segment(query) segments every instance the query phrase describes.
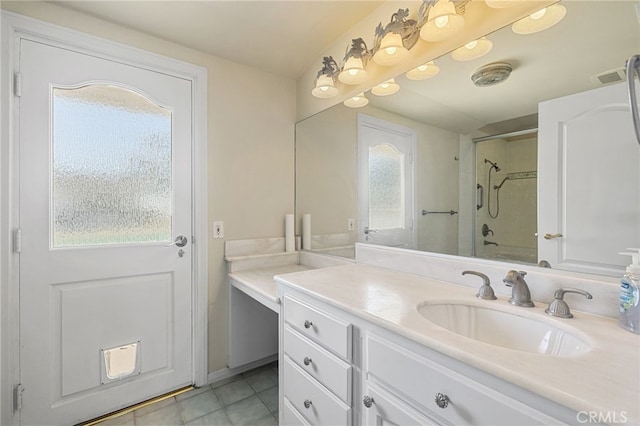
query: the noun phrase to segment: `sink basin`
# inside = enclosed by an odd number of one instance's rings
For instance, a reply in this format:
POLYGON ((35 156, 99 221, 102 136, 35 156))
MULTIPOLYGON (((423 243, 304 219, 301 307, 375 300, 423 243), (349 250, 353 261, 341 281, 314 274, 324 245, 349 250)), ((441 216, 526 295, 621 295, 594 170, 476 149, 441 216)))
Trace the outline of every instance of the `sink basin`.
POLYGON ((422 304, 418 306, 418 311, 423 318, 437 325, 462 336, 489 344, 509 349, 552 356, 573 356, 588 352, 591 346, 582 338, 578 334, 556 326, 549 321, 539 320, 495 309, 472 305, 449 303, 440 304, 422 304))

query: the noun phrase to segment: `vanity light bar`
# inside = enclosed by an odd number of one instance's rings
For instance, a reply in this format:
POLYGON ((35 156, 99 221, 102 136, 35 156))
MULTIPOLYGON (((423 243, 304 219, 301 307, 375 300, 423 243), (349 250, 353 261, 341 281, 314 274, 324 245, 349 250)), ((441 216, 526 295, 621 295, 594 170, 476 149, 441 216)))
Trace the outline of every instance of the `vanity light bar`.
MULTIPOLYGON (((465 20, 463 16, 466 4, 471 0, 423 0, 419 12, 418 20, 408 19, 409 9, 400 9, 392 15, 390 22, 384 28, 380 22, 375 31, 375 46, 370 51, 362 38, 353 39, 345 55, 341 69, 331 56, 323 58, 323 66, 317 75, 312 95, 319 98, 331 98, 339 95, 339 90, 335 85, 338 79, 344 85, 359 85, 365 83, 369 77, 366 69, 367 61, 372 58, 378 65, 391 66, 400 63, 407 55, 419 38, 429 42, 436 42, 448 39, 456 34, 463 28, 465 20)), ((566 15, 566 8, 558 3, 544 8, 514 23, 511 29, 518 34, 529 34, 547 29, 559 22, 566 15)), ((453 59, 460 61, 470 61, 486 55, 493 48, 493 43, 485 37, 468 42, 451 53, 453 59)), ((438 73, 438 67, 431 62, 420 66, 406 73, 407 79, 418 80, 430 78, 438 73)), ((388 88, 389 80, 371 89, 372 94, 384 96, 397 92, 399 87, 395 82, 388 88)), ((519 4, 523 0, 484 0, 490 8, 504 8, 519 4)), ((491 81, 479 69, 474 78, 476 85, 490 85, 491 81)), ((361 103, 364 96, 360 94, 344 102, 353 104, 356 97, 361 103)), ((504 80, 509 73, 505 74, 495 82, 504 80)))

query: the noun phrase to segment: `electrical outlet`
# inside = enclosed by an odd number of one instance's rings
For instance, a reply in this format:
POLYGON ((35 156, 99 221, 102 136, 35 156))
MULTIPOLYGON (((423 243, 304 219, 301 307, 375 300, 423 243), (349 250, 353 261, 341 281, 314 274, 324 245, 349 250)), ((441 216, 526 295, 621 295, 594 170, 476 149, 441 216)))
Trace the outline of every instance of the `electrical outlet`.
POLYGON ((213 238, 215 239, 219 239, 224 238, 224 222, 222 221, 214 221, 213 224, 213 238))
POLYGON ((354 231, 355 229, 355 219, 353 218, 349 218, 348 221, 348 231, 354 231))

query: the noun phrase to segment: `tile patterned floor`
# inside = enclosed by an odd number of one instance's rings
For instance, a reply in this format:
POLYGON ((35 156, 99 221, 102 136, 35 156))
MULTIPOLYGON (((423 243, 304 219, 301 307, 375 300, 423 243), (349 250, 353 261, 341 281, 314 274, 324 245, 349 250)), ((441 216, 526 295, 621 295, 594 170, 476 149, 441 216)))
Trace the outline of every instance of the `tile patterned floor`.
POLYGON ((199 388, 133 411, 118 417, 101 422, 99 426, 151 426, 230 425, 242 425, 269 426, 278 424, 278 385, 277 364, 274 363, 221 381, 205 387, 199 388))

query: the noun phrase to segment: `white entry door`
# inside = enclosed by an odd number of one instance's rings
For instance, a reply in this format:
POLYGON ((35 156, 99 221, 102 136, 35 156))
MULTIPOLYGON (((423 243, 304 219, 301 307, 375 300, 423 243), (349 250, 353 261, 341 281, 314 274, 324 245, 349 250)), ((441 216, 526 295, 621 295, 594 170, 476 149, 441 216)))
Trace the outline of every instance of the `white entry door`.
POLYGON ((22 240, 20 258, 20 323, 22 399, 21 424, 75 424, 193 383, 192 332, 191 81, 25 39, 20 42, 20 70, 22 77, 19 120, 20 227, 22 240))
POLYGON ((358 113, 358 196, 359 226, 358 241, 388 246, 407 248, 415 248, 414 211, 414 166, 413 161, 416 142, 416 132, 411 129, 373 117, 358 113))

